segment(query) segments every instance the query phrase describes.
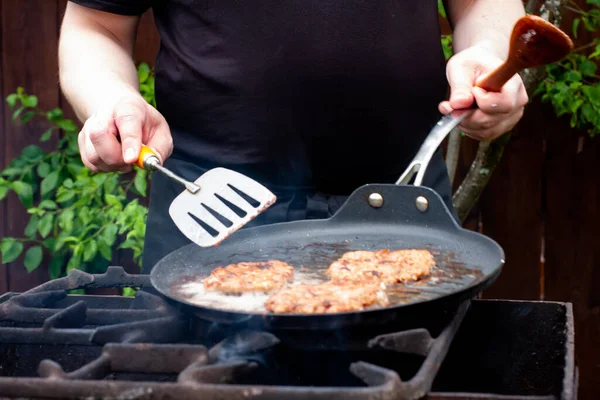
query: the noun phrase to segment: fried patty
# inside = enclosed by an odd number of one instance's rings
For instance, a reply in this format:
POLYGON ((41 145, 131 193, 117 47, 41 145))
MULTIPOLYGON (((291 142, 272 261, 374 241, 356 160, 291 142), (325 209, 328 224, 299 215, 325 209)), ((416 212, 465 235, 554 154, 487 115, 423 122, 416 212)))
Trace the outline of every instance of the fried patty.
POLYGON ((294 267, 284 262, 276 260, 261 262, 244 262, 232 264, 214 269, 208 277, 203 280, 205 290, 210 291, 217 291, 227 293, 260 292, 270 292, 278 289, 282 287, 288 282, 293 281, 294 267))
POLYGON ((265 306, 268 311, 275 313, 319 314, 326 313, 348 312, 361 310, 376 303, 381 306, 386 306, 389 302, 382 283, 376 280, 368 280, 361 282, 338 280, 340 281, 330 281, 320 284, 301 284, 294 286, 285 287, 273 295, 265 302, 265 306))
POLYGON ((430 274, 431 268, 435 266, 435 261, 433 256, 429 251, 425 250, 412 249, 392 251, 386 249, 375 251, 354 251, 346 253, 339 259, 332 263, 326 273, 334 280, 343 280, 360 281, 370 277, 375 277, 388 285, 412 280, 417 280, 430 274))

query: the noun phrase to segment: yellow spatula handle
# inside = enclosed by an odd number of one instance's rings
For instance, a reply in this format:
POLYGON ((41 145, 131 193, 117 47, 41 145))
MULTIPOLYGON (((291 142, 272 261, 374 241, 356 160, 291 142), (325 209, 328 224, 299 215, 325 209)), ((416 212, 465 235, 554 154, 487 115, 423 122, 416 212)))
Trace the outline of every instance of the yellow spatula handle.
POLYGON ((160 165, 160 159, 154 151, 148 147, 144 145, 142 145, 141 149, 136 165, 143 169, 148 170, 156 170, 155 165, 158 164, 160 165))
POLYGON ((150 171, 158 171, 173 180, 176 181, 185 186, 188 191, 192 193, 197 193, 201 188, 194 183, 186 180, 163 166, 162 165, 158 156, 153 150, 143 144, 141 149, 136 165, 143 169, 150 171))

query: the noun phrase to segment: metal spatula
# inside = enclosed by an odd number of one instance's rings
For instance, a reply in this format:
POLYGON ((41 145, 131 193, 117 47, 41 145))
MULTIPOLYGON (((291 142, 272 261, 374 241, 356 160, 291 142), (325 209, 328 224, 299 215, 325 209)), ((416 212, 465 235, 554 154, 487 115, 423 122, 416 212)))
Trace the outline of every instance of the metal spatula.
POLYGON ((169 209, 169 213, 174 223, 183 234, 193 242, 202 247, 207 247, 217 245, 234 232, 243 226, 269 207, 276 201, 276 196, 262 185, 246 176, 231 170, 223 168, 213 168, 202 175, 192 183, 177 175, 162 165, 158 156, 149 147, 143 146, 136 165, 147 170, 160 172, 183 185, 186 189, 172 201, 169 209))

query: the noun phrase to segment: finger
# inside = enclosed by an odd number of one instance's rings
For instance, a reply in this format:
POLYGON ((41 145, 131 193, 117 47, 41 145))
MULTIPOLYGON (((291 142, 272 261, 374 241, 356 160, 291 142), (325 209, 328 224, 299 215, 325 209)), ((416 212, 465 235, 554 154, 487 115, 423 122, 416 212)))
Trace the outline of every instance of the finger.
POLYGON ((157 153, 160 159, 161 163, 171 155, 173 150, 173 141, 169 127, 165 119, 160 114, 153 117, 154 123, 150 130, 146 145, 157 153))
POLYGON ((470 107, 474 101, 472 90, 475 79, 475 69, 471 67, 465 62, 461 62, 457 57, 453 59, 449 60, 447 68, 447 77, 450 88, 450 96, 448 104, 452 109, 461 109, 470 107))
POLYGON ((115 106, 114 113, 114 120, 121 140, 122 152, 122 159, 129 164, 136 162, 141 148, 142 140, 142 131, 146 116, 146 111, 145 107, 135 100, 127 99, 120 102, 115 106))
MULTIPOLYGON (((511 114, 507 117, 488 127, 477 126, 473 127, 461 127, 462 131, 467 135, 478 140, 492 140, 513 129, 518 123, 522 117, 524 108, 520 108, 519 110, 511 114)), ((484 124, 487 126, 490 124, 484 124)))
POLYGON ((515 102, 513 99, 509 98, 503 93, 488 92, 481 88, 476 87, 473 88, 473 92, 477 106, 483 113, 490 114, 508 114, 514 110, 515 102))
POLYGON ((79 133, 78 138, 78 146, 80 151, 80 155, 83 163, 85 167, 86 167, 93 172, 98 172, 98 168, 94 165, 90 163, 87 157, 87 152, 85 144, 85 133, 83 130, 79 133))
POLYGON ((505 118, 506 118, 506 114, 498 115, 500 114, 488 114, 480 110, 476 110, 473 114, 464 120, 462 122, 460 125, 462 129, 471 130, 487 130, 492 128, 497 125, 505 118))
POLYGON ((440 103, 438 107, 439 112, 444 115, 450 114, 453 110, 451 106, 449 101, 444 101, 440 103))
POLYGON ((86 148, 88 148, 88 160, 99 167, 103 171, 107 169, 116 170, 124 165, 121 153, 121 145, 118 141, 116 135, 116 127, 111 118, 104 118, 96 117, 90 119, 87 129, 86 142, 86 148), (95 157, 92 156, 92 151, 95 152, 95 157), (100 167, 100 163, 105 164, 100 167))

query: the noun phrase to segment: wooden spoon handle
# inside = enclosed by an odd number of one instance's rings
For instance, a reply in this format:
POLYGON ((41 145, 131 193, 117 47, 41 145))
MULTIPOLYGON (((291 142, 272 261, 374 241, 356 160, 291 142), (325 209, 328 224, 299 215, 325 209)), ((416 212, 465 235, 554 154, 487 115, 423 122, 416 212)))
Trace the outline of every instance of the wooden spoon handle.
POLYGON ((515 74, 519 73, 522 69, 511 63, 505 62, 490 74, 483 79, 478 83, 476 83, 476 86, 480 87, 487 91, 494 92, 501 92, 502 88, 508 80, 510 80, 515 74))
POLYGON ((540 17, 532 15, 526 15, 517 21, 511 35, 508 59, 499 67, 475 85, 489 91, 500 92, 504 84, 523 69, 537 67, 558 61, 570 53, 573 49, 573 44, 568 35, 547 21, 540 17))

